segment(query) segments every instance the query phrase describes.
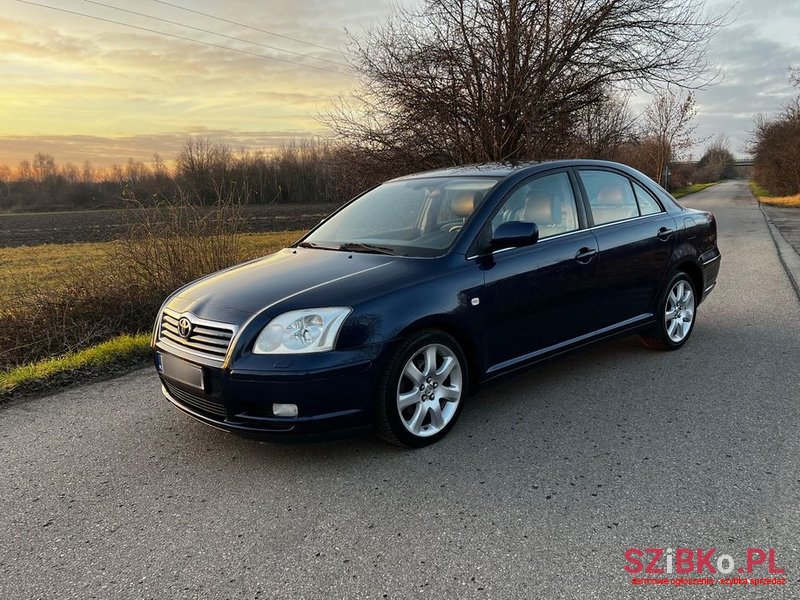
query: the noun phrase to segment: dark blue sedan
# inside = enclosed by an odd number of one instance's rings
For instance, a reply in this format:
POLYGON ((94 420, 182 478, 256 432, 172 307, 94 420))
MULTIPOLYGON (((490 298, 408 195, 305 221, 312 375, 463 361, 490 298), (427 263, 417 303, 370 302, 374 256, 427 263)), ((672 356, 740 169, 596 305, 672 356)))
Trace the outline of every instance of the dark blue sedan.
POLYGON ((714 215, 681 207, 668 193, 633 168, 610 162, 575 160, 521 165, 485 165, 445 169, 398 178, 370 190, 339 209, 290 248, 197 280, 170 295, 159 312, 152 341, 165 397, 180 410, 211 426, 248 436, 271 439, 296 439, 334 433, 372 430, 387 441, 418 447, 440 440, 455 424, 466 398, 477 385, 570 350, 619 335, 639 333, 649 347, 678 350, 691 336, 698 306, 714 288, 720 264, 714 215))

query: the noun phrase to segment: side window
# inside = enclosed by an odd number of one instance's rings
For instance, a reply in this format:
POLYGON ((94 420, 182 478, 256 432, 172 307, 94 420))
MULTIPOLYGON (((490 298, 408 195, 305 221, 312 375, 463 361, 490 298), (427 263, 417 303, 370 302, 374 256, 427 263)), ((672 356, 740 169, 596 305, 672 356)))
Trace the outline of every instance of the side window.
POLYGON ((534 222, 538 226, 540 239, 579 229, 575 198, 569 177, 565 171, 555 174, 537 178, 519 187, 508 197, 492 220, 492 231, 496 230, 501 223, 512 221, 534 222))
POLYGON ((578 172, 588 196, 591 211, 595 225, 599 225, 627 219, 639 216, 639 210, 628 178, 612 172, 596 170, 585 170, 581 169, 578 172))
POLYGON ((643 216, 662 212, 662 209, 652 195, 645 190, 642 186, 637 183, 632 181, 634 191, 639 208, 640 214, 643 216))

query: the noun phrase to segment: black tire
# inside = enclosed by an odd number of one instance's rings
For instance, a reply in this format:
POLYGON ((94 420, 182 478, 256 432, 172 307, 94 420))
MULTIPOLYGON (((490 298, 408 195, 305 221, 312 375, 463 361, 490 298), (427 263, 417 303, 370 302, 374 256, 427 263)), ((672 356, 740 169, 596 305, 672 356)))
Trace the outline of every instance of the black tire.
POLYGON ((656 314, 657 322, 652 329, 641 334, 642 342, 649 348, 667 351, 672 351, 681 348, 688 340, 694 328, 697 317, 697 292, 691 277, 683 271, 678 271, 672 276, 659 297, 658 303, 656 307, 656 314), (670 296, 681 281, 691 291, 692 307, 692 315, 691 320, 688 324, 688 329, 681 339, 675 339, 670 334, 666 318, 667 306, 670 301, 670 296))
MULTIPOLYGON (((464 352, 456 340, 451 335, 439 330, 423 330, 410 335, 397 349, 389 360, 378 386, 376 404, 375 434, 389 443, 416 448, 432 444, 443 438, 452 428, 460 415, 469 389, 468 372, 468 365, 464 352), (404 423, 398 400, 402 385, 411 383, 403 374, 406 366, 412 358, 426 348, 433 345, 448 349, 457 362, 457 366, 460 371, 460 396, 449 416, 444 426, 434 433, 415 435, 404 423)), ((449 402, 445 399, 440 400, 437 393, 435 400, 430 400, 440 406, 439 415, 443 413, 441 406, 447 406, 449 402)), ((450 378, 442 380, 440 391, 449 390, 453 384, 450 378)), ((408 407, 405 412, 416 408, 417 404, 408 407)), ((417 393, 415 387, 406 393, 417 393)), ((432 430, 433 422, 426 426, 432 430)), ((422 421, 433 417, 429 415, 422 421)))

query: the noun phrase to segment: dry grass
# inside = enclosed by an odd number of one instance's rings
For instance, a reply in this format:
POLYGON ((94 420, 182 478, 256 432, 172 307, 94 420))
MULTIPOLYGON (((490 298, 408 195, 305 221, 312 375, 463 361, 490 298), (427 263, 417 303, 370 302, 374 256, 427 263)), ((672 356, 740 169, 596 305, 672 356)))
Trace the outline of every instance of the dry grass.
POLYGON ((800 208, 800 194, 789 196, 783 196, 779 197, 773 196, 764 188, 754 181, 750 179, 749 185, 753 195, 757 197, 759 201, 763 204, 782 207, 796 207, 800 208))
POLYGON ((284 232, 261 234, 243 234, 240 205, 222 203, 212 211, 199 212, 187 204, 172 204, 153 209, 131 210, 127 237, 118 241, 106 243, 72 244, 0 249, 0 369, 8 369, 40 360, 77 352, 120 335, 145 332, 151 328, 157 308, 168 293, 187 282, 214 271, 282 248, 296 240, 301 232, 284 232))
MULTIPOLYGON (((100 269, 111 269, 113 265, 111 257, 120 250, 120 242, 103 242, 101 243, 49 244, 26 247, 0 248, 0 302, 10 294, 17 295, 21 289, 51 287, 55 289, 63 286, 65 282, 64 275, 88 266, 91 270, 100 269)), ((287 246, 298 240, 305 231, 284 231, 241 235, 239 247, 241 261, 269 254, 287 246)))
POLYGON ((800 208, 800 194, 792 196, 775 197, 763 196, 759 196, 759 201, 764 204, 783 207, 791 207, 800 208))

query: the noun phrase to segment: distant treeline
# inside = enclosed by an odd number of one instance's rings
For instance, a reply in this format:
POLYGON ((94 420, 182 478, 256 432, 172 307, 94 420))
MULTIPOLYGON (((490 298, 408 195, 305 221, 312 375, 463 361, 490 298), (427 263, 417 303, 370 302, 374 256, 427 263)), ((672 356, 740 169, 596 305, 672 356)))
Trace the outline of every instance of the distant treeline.
MULTIPOLYGON (((125 164, 102 169, 87 162, 80 167, 68 163, 60 166, 49 154, 37 153, 31 161, 22 161, 16 169, 0 165, 0 210, 29 211, 76 209, 119 208, 134 200, 139 205, 154 205, 175 199, 199 205, 212 205, 221 199, 247 204, 342 203, 365 189, 394 176, 449 165, 428 163, 412 164, 393 161, 360 147, 326 141, 291 142, 271 152, 236 150, 225 144, 201 138, 188 140, 170 167, 156 154, 150 164, 131 159, 125 164)), ((554 158, 573 156, 614 160, 628 164, 659 180, 667 157, 673 152, 653 136, 636 136, 628 134, 615 139, 597 138, 593 147, 583 143, 574 147, 574 151, 554 158)), ((668 184, 672 188, 695 182, 715 181, 731 175, 733 159, 723 139, 711 146, 695 167, 684 165, 673 170, 668 184)))
POLYGON ((235 199, 245 204, 298 203, 340 203, 367 187, 393 175, 390 169, 344 146, 325 141, 291 142, 271 152, 236 150, 227 145, 201 138, 193 138, 187 141, 171 168, 156 154, 151 164, 131 159, 125 164, 102 168, 95 167, 88 161, 79 167, 72 164, 58 165, 52 155, 37 153, 31 161, 22 161, 16 169, 0 165, 0 210, 35 210, 112 208, 123 207, 129 199, 147 205, 177 198, 201 205, 212 205, 220 199, 235 199))

